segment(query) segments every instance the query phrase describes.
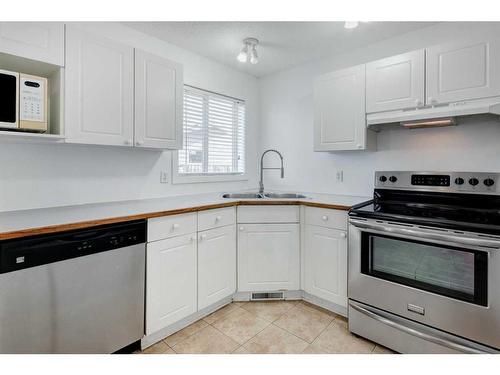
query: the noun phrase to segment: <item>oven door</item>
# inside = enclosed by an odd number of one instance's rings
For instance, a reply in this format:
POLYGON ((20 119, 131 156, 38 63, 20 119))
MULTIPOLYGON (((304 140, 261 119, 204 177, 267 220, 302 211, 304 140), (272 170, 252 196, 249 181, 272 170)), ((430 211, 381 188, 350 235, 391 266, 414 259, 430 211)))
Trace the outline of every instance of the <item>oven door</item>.
POLYGON ((494 286, 500 285, 500 237, 485 236, 477 234, 378 221, 351 218, 349 229, 349 277, 348 292, 349 298, 410 319, 496 348, 500 348, 500 289, 494 286))

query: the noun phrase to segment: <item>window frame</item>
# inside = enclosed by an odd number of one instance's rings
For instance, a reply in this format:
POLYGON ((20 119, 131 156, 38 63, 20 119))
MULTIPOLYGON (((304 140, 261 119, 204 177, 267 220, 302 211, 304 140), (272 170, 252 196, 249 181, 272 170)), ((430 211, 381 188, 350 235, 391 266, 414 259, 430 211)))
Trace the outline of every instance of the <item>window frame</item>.
MULTIPOLYGON (((242 102, 245 103, 244 134, 244 172, 226 173, 211 173, 187 174, 179 173, 179 150, 172 151, 171 155, 172 163, 172 184, 195 183, 221 182, 228 181, 244 181, 248 180, 247 162, 248 158, 247 135, 248 135, 247 126, 247 104, 246 100, 241 99, 203 89, 189 85, 183 85, 183 101, 184 99, 184 93, 186 89, 194 91, 198 91, 202 93, 242 102)), ((183 134, 184 132, 184 122, 183 124, 183 134)))

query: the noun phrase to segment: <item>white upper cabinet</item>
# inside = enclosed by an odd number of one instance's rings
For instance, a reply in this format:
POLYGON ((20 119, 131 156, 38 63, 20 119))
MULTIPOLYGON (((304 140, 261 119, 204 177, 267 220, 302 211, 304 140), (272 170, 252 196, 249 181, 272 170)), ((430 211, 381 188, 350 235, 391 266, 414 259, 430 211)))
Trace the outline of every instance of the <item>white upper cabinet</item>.
POLYGON ((213 304, 227 297, 232 296, 236 289, 236 229, 235 225, 231 225, 223 227, 208 230, 198 234, 198 309, 200 310, 213 304))
POLYGON ((426 49, 426 104, 431 105, 496 96, 500 96, 500 40, 490 40, 488 41, 480 41, 458 42, 434 46, 426 49))
POLYGON ((0 22, 0 52, 57 65, 64 66, 64 24, 53 22, 0 22))
POLYGON ((367 148, 367 133, 365 113, 365 64, 323 75, 316 79, 314 89, 314 151, 320 151, 359 150, 367 148))
POLYGON ((134 131, 134 49, 101 36, 95 35, 71 26, 66 27, 66 63, 65 86, 65 130, 67 142, 112 145, 132 146, 134 131))
POLYGON ((183 70, 182 65, 158 56, 136 49, 135 54, 135 146, 153 148, 178 149, 182 148, 182 124, 183 90, 183 70))
POLYGON ((424 96, 425 66, 424 50, 415 51, 379 60, 366 64, 366 113, 396 110, 411 108, 417 108, 424 105, 424 96))
POLYGON ((304 290, 310 294, 343 307, 347 307, 347 240, 346 231, 310 225, 306 225, 305 232, 305 239, 304 260, 305 264, 304 271, 305 275, 304 290))

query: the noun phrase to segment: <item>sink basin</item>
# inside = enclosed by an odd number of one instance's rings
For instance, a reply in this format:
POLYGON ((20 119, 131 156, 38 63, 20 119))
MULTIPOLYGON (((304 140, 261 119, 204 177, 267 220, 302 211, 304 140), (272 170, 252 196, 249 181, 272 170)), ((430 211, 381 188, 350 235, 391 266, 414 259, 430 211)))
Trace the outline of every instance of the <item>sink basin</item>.
POLYGON ((283 199, 300 199, 307 198, 305 195, 297 193, 268 193, 264 194, 266 198, 283 199))
POLYGON ((261 199, 265 197, 261 194, 257 193, 227 193, 222 195, 223 199, 224 198, 230 199, 228 198, 237 199, 261 199))

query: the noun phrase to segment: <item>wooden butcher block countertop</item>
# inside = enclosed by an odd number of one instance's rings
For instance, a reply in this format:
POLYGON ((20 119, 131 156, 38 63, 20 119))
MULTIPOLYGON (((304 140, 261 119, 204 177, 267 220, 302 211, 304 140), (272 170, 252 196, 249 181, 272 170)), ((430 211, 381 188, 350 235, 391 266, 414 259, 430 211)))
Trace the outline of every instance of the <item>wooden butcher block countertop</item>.
POLYGON ((307 198, 299 199, 228 199, 222 198, 222 193, 210 193, 206 194, 175 196, 165 198, 112 202, 97 203, 67 206, 0 212, 0 240, 10 239, 41 234, 54 233, 69 230, 87 228, 100 225, 130 221, 199 211, 241 205, 303 205, 331 209, 348 210, 354 205, 370 199, 369 197, 306 193, 307 198))

